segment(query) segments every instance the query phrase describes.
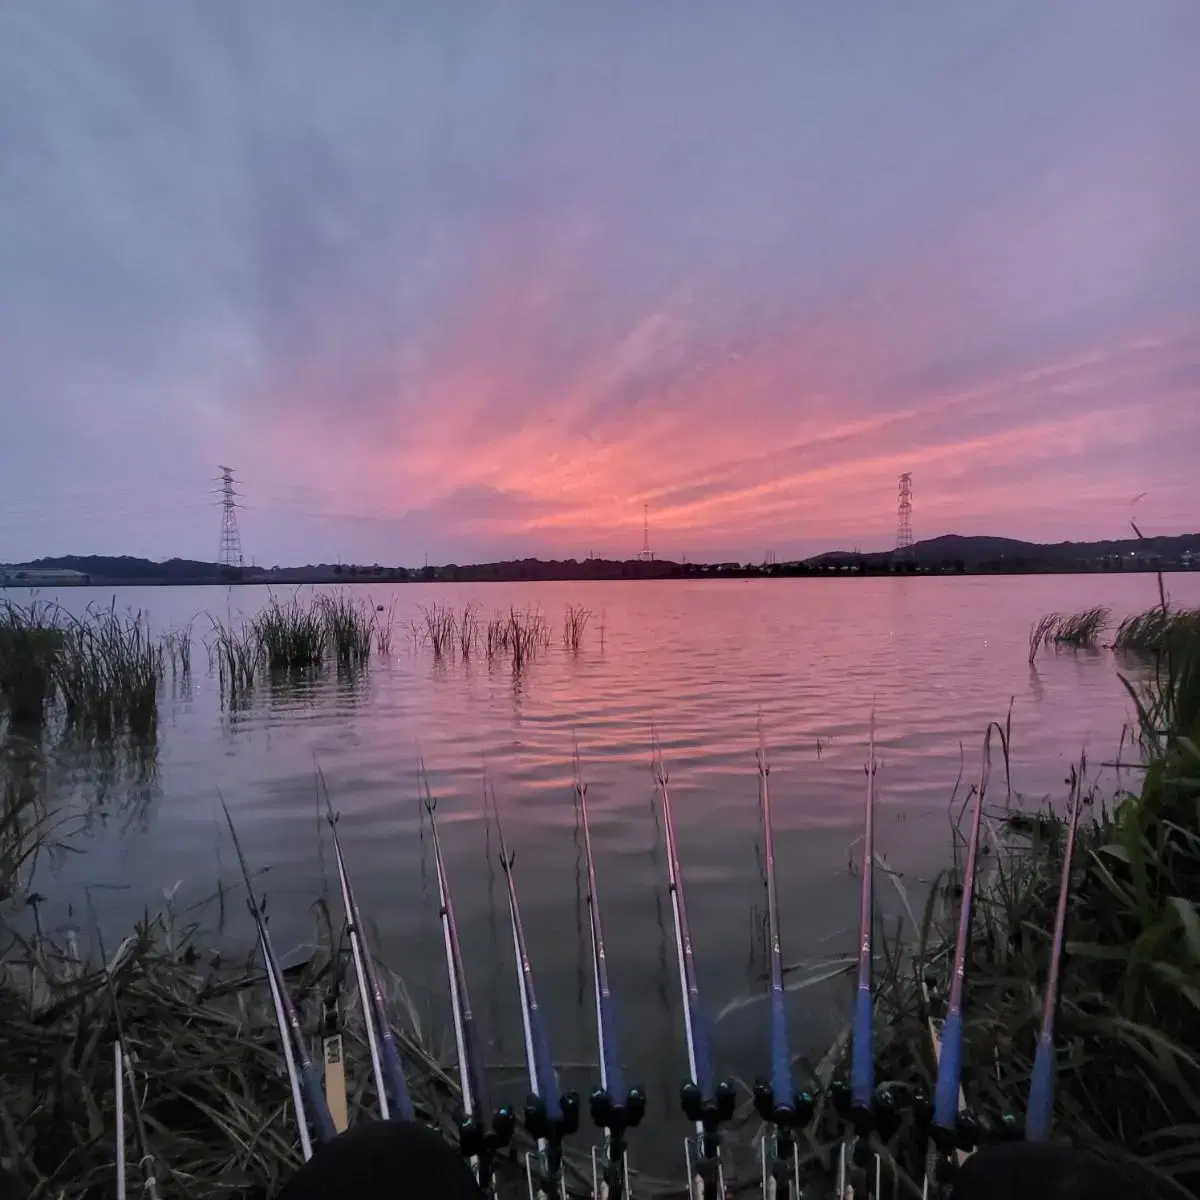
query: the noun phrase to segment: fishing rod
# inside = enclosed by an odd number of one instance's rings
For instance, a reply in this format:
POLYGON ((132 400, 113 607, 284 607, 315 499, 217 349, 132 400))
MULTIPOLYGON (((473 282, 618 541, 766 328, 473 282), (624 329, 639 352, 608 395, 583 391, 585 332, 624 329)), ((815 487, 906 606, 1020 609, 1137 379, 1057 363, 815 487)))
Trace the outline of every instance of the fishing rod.
POLYGON ((1083 804, 1083 787, 1081 778, 1069 821, 1046 987, 1042 1026, 1036 1052, 1026 1113, 1025 1134, 1027 1140, 1040 1142, 1048 1139, 1053 1118, 1055 1053, 1053 1035, 1065 934, 1071 868, 1077 827, 1083 804))
POLYGON ((881 1194, 881 1159, 872 1147, 872 1135, 880 1133, 886 1134, 894 1120, 890 1094, 876 1092, 874 1078, 873 969, 874 865, 875 778, 877 766, 875 756, 875 715, 873 709, 870 716, 860 900, 859 952, 851 1030, 851 1076, 849 1086, 840 1080, 833 1089, 834 1106, 847 1125, 847 1137, 841 1142, 837 1168, 837 1194, 841 1199, 866 1189, 877 1197, 881 1194), (873 1182, 862 1178, 873 1162, 873 1182), (857 1187, 852 1181, 852 1173, 860 1177, 857 1187))
POLYGON ((117 1189, 118 1200, 124 1200, 126 1189, 124 1093, 127 1083, 144 1191, 149 1200, 159 1200, 154 1160, 149 1147, 145 1124, 138 1095, 136 1079, 125 1033, 119 1004, 101 934, 97 922, 96 933, 102 961, 107 993, 112 1007, 116 1031, 114 1054, 117 1137, 116 1147, 117 1189))
POLYGON ((300 1133, 302 1152, 306 1161, 312 1156, 312 1145, 306 1125, 306 1105, 319 1143, 331 1142, 337 1133, 321 1084, 320 1076, 311 1058, 298 1015, 289 995, 270 938, 263 909, 255 894, 248 866, 226 803, 221 796, 221 804, 228 824, 248 893, 248 906, 255 924, 283 1047, 300 1133))
POLYGON ((961 1113, 961 1073, 963 1038, 963 1006, 967 958, 970 944, 978 849, 983 809, 991 767, 990 744, 992 728, 990 723, 985 734, 964 870, 957 937, 945 1017, 941 1029, 940 1048, 930 1130, 930 1143, 924 1187, 927 1195, 931 1183, 938 1186, 948 1183, 953 1169, 974 1146, 976 1137, 974 1122, 961 1113))
POLYGON ((337 826, 341 813, 335 814, 326 789, 327 819, 332 832, 335 856, 360 998, 365 1018, 367 1038, 382 1118, 386 1120, 393 1116, 406 1121, 415 1121, 414 1108, 406 1085, 395 1038, 391 1028, 386 1005, 375 964, 365 940, 364 927, 346 867, 337 826))
POLYGON ((701 1009, 680 866, 678 859, 669 799, 669 778, 665 770, 660 749, 656 745, 653 768, 662 803, 668 873, 668 885, 673 913, 680 985, 690 1076, 680 1089, 681 1106, 685 1116, 695 1124, 695 1136, 684 1141, 691 1200, 725 1197, 724 1177, 720 1159, 719 1124, 732 1118, 736 1108, 736 1090, 728 1079, 714 1084, 714 1074, 701 1009))
POLYGON ((562 1171, 562 1139, 577 1130, 579 1121, 579 1097, 575 1092, 560 1094, 548 1038, 536 996, 532 971, 517 896, 513 871, 515 855, 508 851, 497 805, 492 791, 491 802, 498 836, 501 865, 506 881, 530 1087, 524 1115, 525 1127, 538 1143, 539 1177, 535 1180, 532 1154, 525 1157, 530 1200, 555 1195, 566 1200, 566 1187, 562 1171))
POLYGON ((587 874, 587 892, 599 1053, 600 1085, 590 1093, 590 1106, 593 1122, 605 1131, 604 1164, 599 1169, 595 1149, 592 1153, 593 1193, 596 1200, 627 1200, 631 1196, 625 1131, 640 1124, 645 1112, 645 1092, 639 1085, 623 1090, 620 1058, 617 1049, 612 995, 610 990, 586 800, 587 786, 583 783, 577 746, 574 761, 575 790, 583 832, 587 874))
POLYGON ((448 877, 444 863, 435 815, 436 804, 425 781, 425 809, 429 817, 434 843, 440 912, 464 1111, 458 1122, 459 1149, 475 1171, 480 1187, 490 1195, 494 1194, 493 1164, 496 1153, 511 1142, 515 1128, 515 1116, 511 1108, 503 1106, 490 1112, 490 1124, 486 1123, 487 1101, 475 1023, 467 990, 461 950, 453 909, 448 877))
POLYGON ((801 1188, 796 1130, 806 1127, 816 1104, 808 1092, 796 1092, 793 1085, 786 1013, 769 788, 769 768, 760 724, 758 754, 759 795, 766 873, 768 933, 770 945, 771 1031, 771 1071, 769 1080, 756 1080, 754 1091, 755 1108, 770 1130, 762 1139, 762 1189, 764 1200, 776 1200, 781 1195, 792 1200, 799 1200, 801 1188))

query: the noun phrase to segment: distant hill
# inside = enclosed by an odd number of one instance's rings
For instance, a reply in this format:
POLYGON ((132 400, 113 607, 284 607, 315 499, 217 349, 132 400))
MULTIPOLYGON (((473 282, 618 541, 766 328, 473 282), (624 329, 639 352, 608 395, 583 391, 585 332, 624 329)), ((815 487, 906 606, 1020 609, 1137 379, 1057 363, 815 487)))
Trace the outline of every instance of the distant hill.
MULTIPOLYGON (((933 570, 961 563, 966 570, 1044 570, 1119 569, 1141 558, 1145 566, 1168 565, 1186 565, 1186 557, 1200 555, 1200 533, 1180 535, 1082 542, 1036 543, 1001 537, 947 534, 913 544, 910 557, 919 567, 933 570)), ((824 564, 878 566, 892 563, 896 556, 894 551, 864 553, 833 551, 806 560, 811 566, 824 564)))
POLYGON ((174 558, 161 562, 127 556, 66 556, 43 558, 30 563, 0 565, 0 585, 51 587, 83 582, 98 586, 254 583, 287 586, 316 583, 482 582, 489 581, 595 580, 880 574, 900 571, 925 573, 1041 573, 1194 568, 1200 566, 1200 532, 1186 535, 1045 544, 988 536, 946 535, 915 543, 903 564, 892 551, 870 552, 830 551, 806 560, 770 564, 710 563, 677 563, 669 560, 527 559, 478 564, 450 564, 412 569, 371 565, 331 564, 230 570, 214 563, 174 558))

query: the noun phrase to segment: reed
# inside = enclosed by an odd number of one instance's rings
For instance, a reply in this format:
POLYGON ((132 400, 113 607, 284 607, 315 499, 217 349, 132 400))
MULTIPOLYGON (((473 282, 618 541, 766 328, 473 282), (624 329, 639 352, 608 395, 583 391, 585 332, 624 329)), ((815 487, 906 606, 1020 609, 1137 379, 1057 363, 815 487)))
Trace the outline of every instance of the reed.
POLYGON ((491 664, 499 655, 508 653, 509 641, 509 621, 502 615, 498 614, 488 620, 485 633, 485 650, 487 661, 491 664))
POLYGON ((1056 644, 1071 646, 1077 648, 1094 648, 1107 625, 1112 611, 1106 607, 1098 606, 1081 612, 1060 617, 1053 632, 1053 639, 1056 644))
POLYGON ((302 604, 297 595, 285 603, 272 595, 266 607, 251 620, 251 630, 261 647, 266 666, 271 671, 303 669, 321 666, 328 643, 328 629, 321 602, 302 604))
POLYGON ((537 608, 521 610, 510 608, 507 618, 506 643, 513 671, 519 672, 543 650, 549 647, 551 640, 549 623, 537 608))
POLYGON ((252 691, 263 659, 263 648, 254 629, 247 627, 236 629, 228 627, 213 619, 215 657, 221 694, 235 705, 247 699, 252 691))
POLYGON ((1174 645, 1184 646, 1200 637, 1200 608, 1186 609, 1175 608, 1168 605, 1159 605, 1146 611, 1128 616, 1118 626, 1113 643, 1113 648, 1120 651, 1148 656, 1165 653, 1174 645))
POLYGON ((396 599, 394 595, 390 600, 386 609, 381 605, 374 606, 374 628, 377 653, 385 658, 391 655, 395 620, 396 599))
POLYGON ((441 661, 445 656, 453 656, 457 623, 454 611, 450 606, 435 603, 427 607, 422 606, 420 610, 424 621, 424 635, 432 649, 436 660, 441 661))
POLYGON ((480 632, 477 606, 469 602, 464 608, 457 625, 459 652, 463 662, 470 661, 480 642, 480 632))
POLYGON ((10 725, 17 730, 40 729, 54 696, 55 672, 63 641, 60 614, 56 607, 32 601, 26 609, 5 599, 0 605, 0 707, 7 711, 10 725))
POLYGON ((115 604, 107 610, 90 609, 82 619, 67 619, 63 626, 63 642, 56 669, 58 698, 68 727, 87 737, 102 742, 125 730, 140 738, 152 735, 157 728, 157 696, 165 674, 165 651, 163 641, 152 636, 148 621, 141 613, 117 614, 115 604))
POLYGON ((374 612, 367 606, 354 600, 342 593, 336 596, 322 596, 313 604, 316 614, 324 624, 325 636, 324 644, 330 648, 337 664, 342 668, 362 666, 369 662, 375 633, 374 612))
POLYGON ((563 632, 563 647, 574 654, 578 654, 581 648, 585 631, 593 615, 591 610, 582 606, 568 605, 565 614, 563 632))

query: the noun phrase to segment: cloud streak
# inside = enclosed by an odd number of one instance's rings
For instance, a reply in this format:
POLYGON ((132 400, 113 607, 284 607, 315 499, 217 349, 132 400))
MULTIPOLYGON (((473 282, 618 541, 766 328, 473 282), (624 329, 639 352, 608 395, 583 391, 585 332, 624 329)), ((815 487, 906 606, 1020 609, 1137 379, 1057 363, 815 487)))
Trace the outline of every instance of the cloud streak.
POLYGON ((1200 499, 1193 462, 1200 445, 1200 158, 1190 126, 1200 106, 1200 19, 1185 5, 1104 0, 1078 16, 1023 2, 984 12, 927 4, 871 18, 746 6, 433 5, 347 10, 330 4, 127 6, 100 19, 81 2, 0 9, 0 366, 0 559, 73 551, 214 556, 218 524, 207 493, 216 462, 234 461, 245 488, 244 541, 259 561, 456 559, 636 552, 646 503, 659 553, 726 558, 888 544, 897 473, 915 473, 917 534, 987 532, 1050 539, 1118 534, 1138 491, 1145 520, 1166 531, 1194 527, 1200 499))

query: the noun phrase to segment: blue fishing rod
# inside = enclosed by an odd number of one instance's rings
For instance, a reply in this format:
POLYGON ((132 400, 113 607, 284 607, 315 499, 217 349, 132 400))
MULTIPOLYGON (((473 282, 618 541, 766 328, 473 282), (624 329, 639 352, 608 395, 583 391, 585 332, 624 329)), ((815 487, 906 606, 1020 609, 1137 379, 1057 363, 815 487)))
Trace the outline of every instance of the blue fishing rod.
POLYGON ((691 1200, 723 1199, 726 1193, 720 1154, 719 1125, 732 1118, 736 1109, 736 1090, 729 1080, 716 1082, 701 1008, 681 873, 670 806, 669 781, 660 752, 656 747, 654 774, 662 805, 668 872, 668 885, 674 921, 680 985, 690 1076, 680 1089, 681 1106, 685 1116, 695 1124, 695 1136, 684 1141, 691 1200))
POLYGON ((593 1194, 596 1200, 627 1200, 631 1196, 625 1131, 640 1124, 645 1112, 645 1092, 639 1085, 623 1090, 621 1063, 617 1047, 612 995, 610 990, 586 800, 587 786, 583 781, 577 747, 575 753, 575 790, 584 839, 587 875, 587 900, 590 929, 599 1057, 600 1085, 590 1095, 590 1106, 593 1122, 605 1131, 604 1160, 602 1168, 598 1167, 595 1148, 592 1153, 593 1175, 593 1194))
POLYGON ((382 1118, 386 1120, 393 1116, 406 1121, 415 1120, 414 1108, 407 1088, 376 967, 369 948, 365 943, 364 927, 346 867, 338 831, 339 814, 335 814, 326 789, 327 819, 331 829, 347 927, 366 1027, 366 1033, 382 1118))
POLYGON ((990 742, 992 727, 990 723, 985 735, 963 876, 961 901, 955 951, 945 1017, 942 1025, 930 1132, 930 1144, 925 1177, 925 1191, 948 1184, 957 1165, 975 1146, 977 1135, 974 1119, 961 1111, 961 1077, 963 1041, 963 1012, 967 958, 969 954, 978 850, 983 809, 990 772, 990 742))
POLYGON ((1054 1026, 1058 997, 1069 893, 1070 875, 1077 827, 1083 803, 1083 787, 1081 779, 1069 821, 1051 950, 1050 964, 1046 986, 1042 1026, 1035 1057, 1025 1123, 1025 1135, 1028 1140, 1040 1142, 1049 1138, 1053 1115, 1055 1074, 1054 1026))
POLYGON ((458 1060, 463 1110, 458 1122, 459 1149, 475 1171, 480 1186, 489 1196, 495 1193, 493 1166, 496 1153, 511 1142, 515 1128, 515 1116, 511 1108, 502 1106, 489 1113, 478 1037, 468 995, 460 943, 456 926, 448 877, 445 867, 435 816, 436 805, 425 782, 425 808, 429 818, 434 842, 441 920, 458 1060))
POLYGON ((759 794, 766 874, 768 933, 770 948, 770 1025, 771 1067, 770 1080, 756 1080, 754 1095, 756 1110, 769 1128, 762 1141, 762 1189, 764 1200, 800 1200, 801 1186, 796 1131, 808 1126, 816 1104, 810 1092, 796 1092, 793 1083, 786 1012, 769 787, 769 769, 760 725, 758 755, 759 794))
POLYGON ((839 1079, 830 1087, 833 1106, 846 1124, 847 1134, 841 1144, 837 1164, 837 1195, 842 1198, 868 1193, 877 1197, 882 1194, 882 1161, 876 1146, 891 1139, 900 1124, 894 1095, 886 1088, 876 1088, 874 1067, 873 966, 875 781, 877 769, 875 754, 875 716, 873 710, 870 719, 861 877, 859 943, 855 996, 851 1026, 851 1074, 849 1083, 839 1079))
POLYGON ((228 824, 248 893, 248 906, 256 926, 262 955, 282 1040, 300 1133, 302 1151, 306 1160, 311 1157, 312 1151, 306 1123, 306 1105, 318 1142, 323 1143, 333 1140, 337 1132, 322 1088, 320 1075, 312 1060, 298 1015, 287 991, 283 975, 272 946, 262 906, 256 896, 248 866, 227 806, 222 796, 221 804, 228 824))
POLYGON ((548 1037, 536 996, 533 975, 517 897, 513 868, 516 855, 508 851, 497 805, 492 791, 491 802, 498 836, 501 865, 506 881, 530 1089, 524 1115, 525 1129, 538 1141, 537 1170, 531 1154, 526 1157, 527 1181, 531 1200, 538 1200, 553 1195, 566 1200, 566 1186, 562 1171, 562 1138, 576 1132, 579 1122, 579 1097, 575 1092, 560 1093, 548 1037))

